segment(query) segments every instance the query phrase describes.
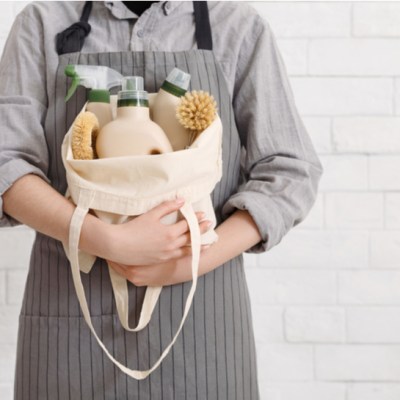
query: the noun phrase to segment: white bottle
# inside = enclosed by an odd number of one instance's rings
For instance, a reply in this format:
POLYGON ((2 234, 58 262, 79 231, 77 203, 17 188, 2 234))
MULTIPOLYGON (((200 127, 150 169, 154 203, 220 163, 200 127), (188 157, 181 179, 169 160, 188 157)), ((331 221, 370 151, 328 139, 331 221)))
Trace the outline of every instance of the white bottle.
POLYGON ((118 93, 117 114, 116 119, 110 122, 101 129, 96 141, 96 150, 99 158, 104 158, 126 156, 160 154, 173 151, 170 143, 163 130, 155 123, 150 118, 147 92, 143 90, 143 77, 125 77, 122 83, 123 90, 118 93))
POLYGON ((95 114, 99 122, 99 127, 100 129, 113 120, 112 112, 110 104, 110 94, 108 90, 92 89, 89 93, 88 98, 88 102, 86 106, 86 111, 89 111, 95 114))
POLYGON ((174 68, 167 77, 156 96, 152 108, 152 118, 165 132, 171 144, 174 151, 185 149, 189 144, 189 132, 179 122, 176 116, 176 109, 180 102, 180 98, 185 94, 189 86, 190 79, 190 75, 177 68, 174 68))

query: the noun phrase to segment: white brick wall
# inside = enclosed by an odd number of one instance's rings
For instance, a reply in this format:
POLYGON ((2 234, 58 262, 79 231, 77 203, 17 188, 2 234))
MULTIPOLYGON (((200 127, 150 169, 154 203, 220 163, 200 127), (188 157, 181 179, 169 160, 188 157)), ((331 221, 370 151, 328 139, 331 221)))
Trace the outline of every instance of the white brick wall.
POLYGON ((398 400, 400 397, 400 385, 387 383, 386 384, 374 383, 350 383, 348 387, 348 396, 347 400, 398 400))
POLYGON ((297 77, 292 79, 292 84, 299 111, 304 115, 310 116, 361 115, 386 115, 393 114, 394 103, 393 98, 394 89, 393 86, 393 79, 385 77, 381 78, 347 77, 318 77, 310 76, 308 77, 297 77))
POLYGON ((398 229, 400 228, 400 193, 386 193, 385 212, 385 220, 387 228, 398 229))
POLYGON ((320 186, 320 191, 332 191, 339 190, 343 191, 366 190, 368 187, 368 157, 361 155, 321 155, 320 158, 324 168, 324 173, 321 179, 320 186))
POLYGON ((400 231, 381 231, 371 232, 371 248, 370 246, 371 266, 373 268, 400 268, 400 231))
POLYGON ((259 344, 257 348, 259 357, 259 369, 263 372, 262 376, 264 381, 308 381, 313 379, 313 350, 312 345, 304 344, 299 344, 293 347, 291 344, 281 343, 271 343, 269 344, 259 344))
POLYGON ((331 128, 331 119, 322 117, 303 117, 303 121, 316 149, 319 154, 332 153, 331 128))
POLYGON ((400 292, 399 288, 400 282, 400 271, 382 270, 360 270, 358 271, 343 271, 338 273, 338 300, 340 304, 349 305, 349 304, 370 305, 383 305, 400 304, 400 292))
POLYGON ((350 307, 346 310, 347 314, 347 327, 348 341, 352 343, 400 343, 400 307, 385 307, 384 311, 381 307, 350 307))
POLYGON ((340 343, 345 341, 345 311, 342 307, 334 307, 289 307, 286 309, 284 322, 285 326, 286 340, 290 342, 302 343, 306 342, 315 343, 340 343))
MULTIPOLYGON (((272 27, 287 67, 298 108, 325 169, 316 203, 306 221, 291 231, 278 246, 266 254, 246 256, 248 282, 252 301, 262 400, 400 400, 400 102, 400 3, 375 1, 371 2, 256 2, 252 3, 272 27)), ((24 287, 33 232, 25 228, 0 230, 0 399, 11 400, 18 314, 24 287)), ((14 16, 24 6, 24 2, 0 2, 0 53, 14 16)))
POLYGON ((326 195, 326 224, 328 228, 341 229, 375 229, 383 227, 383 200, 384 198, 382 193, 368 192, 352 192, 333 192, 326 195))
POLYGON ((286 382, 282 383, 266 383, 261 386, 264 390, 265 398, 262 397, 263 400, 291 400, 296 399, 319 400, 346 400, 346 386, 341 383, 331 383, 311 382, 301 383, 286 382))
POLYGON ((400 372, 400 346, 396 345, 387 346, 377 345, 363 345, 359 344, 355 345, 350 344, 342 345, 328 345, 317 345, 315 350, 315 363, 316 379, 326 381, 394 381, 398 379, 400 372))
POLYGON ((398 23, 400 16, 400 4, 398 4, 387 2, 362 2, 353 4, 353 33, 355 37, 391 37, 398 38, 400 34, 400 27, 398 23))
POLYGON ((336 118, 333 122, 332 135, 335 151, 339 153, 376 153, 380 154, 393 153, 400 153, 400 137, 398 133, 400 129, 400 119, 393 117, 346 117, 344 118, 336 118))
POLYGON ((310 41, 309 54, 309 73, 313 75, 333 75, 346 76, 357 75, 370 76, 397 75, 400 67, 400 59, 397 55, 400 49, 400 40, 390 39, 350 39, 318 39, 310 41))

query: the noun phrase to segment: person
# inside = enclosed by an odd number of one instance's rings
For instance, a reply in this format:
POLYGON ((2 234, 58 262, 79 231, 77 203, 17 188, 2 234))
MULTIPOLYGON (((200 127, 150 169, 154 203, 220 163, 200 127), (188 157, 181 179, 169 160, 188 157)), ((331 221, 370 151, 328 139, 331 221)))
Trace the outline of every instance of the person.
MULTIPOLYGON (((15 399, 222 399, 259 399, 256 356, 249 296, 243 265, 243 252, 261 253, 277 245, 289 230, 303 220, 314 203, 322 167, 297 111, 283 62, 270 26, 249 5, 229 2, 149 2, 138 6, 132 2, 36 2, 28 5, 17 17, 7 41, 0 64, 0 161, 1 227, 24 223, 37 231, 32 253, 19 323, 15 385, 15 399), (211 195, 217 219, 218 242, 201 252, 199 281, 190 314, 176 343, 159 368, 146 379, 138 381, 128 377, 110 362, 92 337, 83 319, 74 290, 68 262, 61 243, 68 241, 68 227, 75 206, 64 197, 67 186, 60 150, 63 138, 85 100, 85 91, 80 89, 67 105, 63 102, 69 84, 63 72, 67 64, 107 65, 126 75, 144 76, 146 91, 156 92, 170 69, 177 67, 191 73, 191 88, 206 90, 215 96, 223 126, 223 176, 211 195)), ((159 356, 177 328, 190 282, 190 253, 184 249, 190 238, 186 224, 182 221, 167 227, 160 223, 162 216, 180 209, 182 203, 166 202, 123 225, 108 225, 91 214, 85 218, 79 245, 81 249, 98 257, 91 273, 82 276, 96 330, 110 352, 130 368, 148 369, 159 356), (131 320, 137 322, 146 286, 165 286, 149 326, 137 334, 126 332, 118 321, 105 259, 129 281, 131 320)), ((201 232, 208 230, 207 222, 198 214, 201 232)))

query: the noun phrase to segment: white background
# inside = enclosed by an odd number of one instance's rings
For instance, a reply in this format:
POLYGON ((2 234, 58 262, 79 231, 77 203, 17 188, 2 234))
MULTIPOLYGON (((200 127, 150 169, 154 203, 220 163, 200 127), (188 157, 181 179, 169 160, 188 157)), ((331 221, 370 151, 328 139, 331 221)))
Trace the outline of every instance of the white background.
MULTIPOLYGON (((400 400, 400 102, 400 2, 258 2, 252 4, 272 26, 288 70, 297 105, 325 168, 317 201, 307 220, 288 234, 277 247, 262 255, 246 257, 248 282, 251 294, 258 354, 261 400, 400 400)), ((0 400, 12 399, 17 322, 25 281, 33 232, 23 227, 0 230, 0 400)), ((0 53, 15 15, 26 3, 0 2, 0 53)))

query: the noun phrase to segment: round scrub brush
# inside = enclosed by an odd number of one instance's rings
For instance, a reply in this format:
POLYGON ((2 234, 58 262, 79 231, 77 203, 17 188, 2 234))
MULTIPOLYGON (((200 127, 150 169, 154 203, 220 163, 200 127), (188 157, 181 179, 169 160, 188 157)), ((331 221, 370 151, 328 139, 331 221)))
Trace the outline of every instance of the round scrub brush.
POLYGON ((82 113, 75 119, 72 132, 71 145, 74 159, 83 160, 90 160, 98 157, 95 152, 95 141, 99 132, 99 123, 97 118, 95 114, 91 112, 87 111, 82 113))
POLYGON ((217 111, 217 105, 212 95, 204 91, 192 91, 187 93, 181 97, 181 101, 177 108, 177 118, 181 125, 188 129, 190 136, 190 140, 189 145, 193 143, 197 136, 209 126, 215 119, 217 111))

